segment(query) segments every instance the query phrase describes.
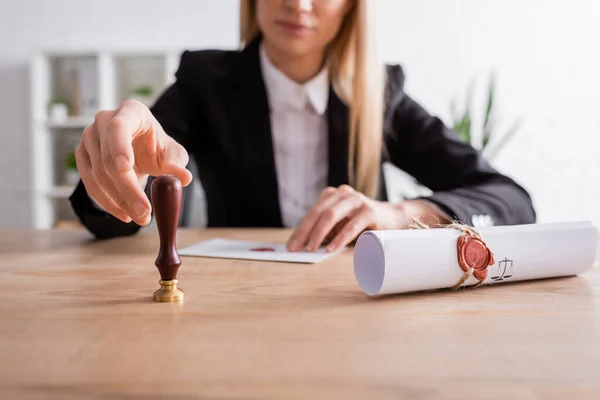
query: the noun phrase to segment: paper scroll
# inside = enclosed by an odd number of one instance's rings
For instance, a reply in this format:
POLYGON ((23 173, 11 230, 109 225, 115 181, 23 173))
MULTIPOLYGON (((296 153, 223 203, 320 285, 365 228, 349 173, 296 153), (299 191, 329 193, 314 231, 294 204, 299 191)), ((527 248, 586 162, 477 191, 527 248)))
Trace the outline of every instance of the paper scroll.
MULTIPOLYGON (((394 231, 366 231, 358 238, 354 251, 354 270, 359 286, 368 296, 448 288, 453 287, 464 274, 457 261, 457 240, 463 233, 455 229, 438 228, 394 231)), ((595 262, 598 242, 598 229, 590 222, 575 222, 571 223, 539 224, 490 227, 477 230, 494 254, 495 262, 489 268, 484 284, 492 284, 581 274, 589 270, 595 262)), ((478 280, 471 276, 463 285, 468 286, 476 284, 478 280)))

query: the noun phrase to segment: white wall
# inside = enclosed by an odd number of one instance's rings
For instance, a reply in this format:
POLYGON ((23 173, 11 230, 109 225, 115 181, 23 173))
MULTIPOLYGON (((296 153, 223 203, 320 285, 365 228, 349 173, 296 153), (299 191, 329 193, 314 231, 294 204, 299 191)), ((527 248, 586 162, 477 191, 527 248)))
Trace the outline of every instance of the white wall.
MULTIPOLYGON (((532 192, 541 221, 576 219, 592 219, 600 224, 600 101, 600 0, 382 0, 382 30, 384 55, 387 61, 403 63, 408 76, 407 87, 411 94, 432 112, 447 120, 450 101, 453 97, 463 98, 468 80, 472 77, 483 79, 492 68, 498 72, 500 106, 506 118, 525 117, 525 127, 496 162, 499 169, 515 177, 532 192)), ((93 2, 74 0, 40 0, 16 1, 0 0, 0 193, 0 226, 30 226, 29 108, 28 61, 38 49, 75 49, 105 47, 112 49, 234 47, 237 39, 237 0, 106 0, 93 2)))
POLYGON ((499 100, 503 115, 508 122, 522 116, 525 124, 518 135, 499 157, 495 165, 521 182, 532 192, 541 222, 575 219, 591 219, 600 224, 600 0, 401 0, 384 1, 385 18, 382 26, 385 56, 389 60, 401 60, 406 69, 408 90, 433 112, 447 119, 450 99, 457 95, 462 99, 469 78, 475 77, 481 82, 493 68, 499 77, 499 100))

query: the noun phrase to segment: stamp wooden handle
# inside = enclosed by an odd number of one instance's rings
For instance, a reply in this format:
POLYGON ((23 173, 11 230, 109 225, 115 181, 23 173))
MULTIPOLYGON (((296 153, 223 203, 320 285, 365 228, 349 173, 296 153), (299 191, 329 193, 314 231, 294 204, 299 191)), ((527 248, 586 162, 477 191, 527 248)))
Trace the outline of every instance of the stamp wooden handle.
POLYGON ((176 234, 181 211, 182 197, 182 185, 178 178, 171 175, 161 175, 154 180, 151 187, 151 198, 160 240, 160 249, 155 264, 159 271, 162 280, 168 281, 176 279, 178 270, 181 264, 181 260, 177 252, 176 243, 176 234))

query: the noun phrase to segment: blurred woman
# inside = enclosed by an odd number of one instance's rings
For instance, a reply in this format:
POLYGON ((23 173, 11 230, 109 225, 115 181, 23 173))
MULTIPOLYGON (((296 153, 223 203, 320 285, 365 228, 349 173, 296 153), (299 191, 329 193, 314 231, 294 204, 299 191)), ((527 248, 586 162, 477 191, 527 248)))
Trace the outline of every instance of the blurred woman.
POLYGON ((149 177, 172 173, 186 186, 195 178, 200 180, 205 192, 209 227, 289 227, 295 229, 288 242, 288 249, 313 251, 325 243, 331 252, 351 242, 365 229, 404 229, 415 216, 430 224, 442 224, 457 220, 470 225, 476 217, 499 225, 535 222, 535 214, 529 194, 514 181, 493 169, 474 148, 464 143, 438 119, 427 112, 404 92, 404 73, 399 65, 383 66, 378 53, 376 0, 241 0, 240 26, 242 49, 235 51, 216 50, 186 51, 182 55, 175 83, 167 89, 150 110, 138 102, 126 101, 118 109, 99 111, 93 124, 85 129, 75 156, 82 180, 71 197, 73 208, 88 229, 101 238, 132 234, 151 219, 151 204, 146 193, 149 177), (386 201, 381 165, 385 160, 394 164, 434 191, 430 196, 393 204, 386 201), (198 166, 193 172, 186 169, 191 154, 198 166))

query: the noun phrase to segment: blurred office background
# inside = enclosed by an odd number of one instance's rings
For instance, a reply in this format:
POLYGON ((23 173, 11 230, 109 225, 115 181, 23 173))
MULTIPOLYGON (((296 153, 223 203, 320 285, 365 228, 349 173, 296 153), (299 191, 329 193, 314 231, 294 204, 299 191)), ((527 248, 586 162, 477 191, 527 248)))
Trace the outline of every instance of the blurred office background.
MULTIPOLYGON (((381 36, 384 61, 403 64, 407 77, 406 90, 433 114, 464 133, 464 105, 472 87, 471 119, 474 145, 481 146, 481 127, 485 119, 491 73, 496 77, 492 115, 491 144, 505 142, 499 152, 488 146, 485 154, 499 170, 519 180, 532 194, 540 222, 590 219, 600 224, 600 0, 381 0, 381 36)), ((236 48, 238 37, 238 0, 114 0, 92 1, 66 0, 0 0, 0 223, 0 227, 27 227, 54 224, 71 216, 65 199, 70 190, 68 153, 94 107, 132 96, 156 96, 162 85, 169 83, 181 49, 236 48), (80 118, 64 117, 59 101, 76 102, 80 118), (71 72, 78 68, 78 82, 73 84, 71 72), (96 89, 96 99, 86 99, 96 89)), ((391 194, 398 199, 415 193, 398 171, 387 170, 391 194)), ((196 209, 198 224, 202 223, 202 207, 196 209)))

